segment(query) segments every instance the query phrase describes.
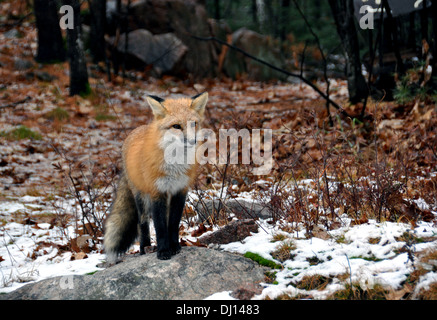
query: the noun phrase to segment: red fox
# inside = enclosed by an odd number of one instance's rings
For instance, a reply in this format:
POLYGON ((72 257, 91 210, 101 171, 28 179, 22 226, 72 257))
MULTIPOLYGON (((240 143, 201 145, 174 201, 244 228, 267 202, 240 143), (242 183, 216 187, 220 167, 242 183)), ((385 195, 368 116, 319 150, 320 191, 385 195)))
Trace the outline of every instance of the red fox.
POLYGON ((105 223, 104 249, 109 263, 115 263, 119 255, 125 252, 139 235, 140 245, 140 255, 145 253, 144 247, 151 246, 149 228, 149 218, 151 214, 156 233, 157 251, 158 259, 165 260, 180 252, 181 248, 179 242, 179 226, 185 202, 187 192, 195 177, 196 163, 190 164, 186 161, 168 162, 165 156, 166 149, 174 138, 181 137, 184 146, 195 145, 195 139, 189 138, 189 132, 194 126, 197 131, 204 116, 205 107, 208 99, 208 93, 204 92, 191 98, 165 99, 154 96, 147 96, 146 99, 152 110, 155 119, 148 125, 140 126, 130 133, 123 144, 122 153, 122 171, 110 213, 105 223))

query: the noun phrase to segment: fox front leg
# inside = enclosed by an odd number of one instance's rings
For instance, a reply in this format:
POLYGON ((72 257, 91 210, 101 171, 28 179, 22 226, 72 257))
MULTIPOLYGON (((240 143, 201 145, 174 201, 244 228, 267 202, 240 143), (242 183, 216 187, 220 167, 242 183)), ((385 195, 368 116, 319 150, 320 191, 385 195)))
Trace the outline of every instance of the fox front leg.
POLYGON ((179 226, 185 204, 186 196, 186 192, 180 192, 172 196, 170 204, 169 219, 168 223, 169 241, 170 248, 171 254, 175 255, 181 251, 181 247, 179 243, 179 226))
POLYGON ((157 250, 157 255, 158 259, 162 260, 166 260, 171 258, 170 244, 169 239, 169 234, 167 224, 167 195, 161 195, 160 197, 152 202, 152 216, 156 234, 157 250))

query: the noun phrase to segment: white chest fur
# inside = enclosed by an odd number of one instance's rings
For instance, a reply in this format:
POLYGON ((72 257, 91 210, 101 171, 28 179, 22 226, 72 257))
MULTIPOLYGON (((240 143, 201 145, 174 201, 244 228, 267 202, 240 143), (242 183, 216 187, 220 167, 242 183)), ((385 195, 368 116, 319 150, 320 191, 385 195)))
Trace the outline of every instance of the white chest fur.
POLYGON ((192 164, 189 164, 187 160, 187 150, 196 150, 193 148, 187 148, 184 142, 183 136, 175 136, 171 134, 166 134, 159 143, 164 152, 164 162, 161 168, 165 175, 162 177, 157 179, 155 183, 158 190, 163 193, 168 193, 172 195, 177 193, 188 186, 190 178, 186 175, 192 164))
POLYGON ((170 193, 172 196, 188 186, 190 178, 186 174, 191 165, 183 164, 172 164, 164 163, 163 170, 166 176, 157 179, 155 183, 158 190, 163 193, 170 193))

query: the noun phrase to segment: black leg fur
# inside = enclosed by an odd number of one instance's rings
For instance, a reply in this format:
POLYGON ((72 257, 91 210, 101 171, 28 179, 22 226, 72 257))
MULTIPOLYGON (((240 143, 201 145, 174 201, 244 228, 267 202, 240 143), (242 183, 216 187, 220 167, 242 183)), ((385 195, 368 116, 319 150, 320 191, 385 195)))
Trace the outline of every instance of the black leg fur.
POLYGON ((157 247, 157 253, 158 259, 162 260, 166 260, 171 258, 171 254, 169 241, 169 237, 166 218, 167 214, 167 195, 162 195, 157 199, 152 202, 152 216, 156 233, 157 247))
POLYGON ((135 197, 135 202, 137 210, 138 216, 139 226, 140 248, 140 255, 145 254, 145 252, 144 248, 151 245, 150 239, 149 218, 148 219, 149 212, 146 212, 146 207, 145 209, 143 200, 142 195, 138 193, 135 197))
POLYGON ((174 255, 181 251, 181 247, 179 243, 179 226, 185 204, 186 197, 186 193, 181 192, 171 197, 169 216, 168 226, 169 238, 169 242, 171 254, 174 255))

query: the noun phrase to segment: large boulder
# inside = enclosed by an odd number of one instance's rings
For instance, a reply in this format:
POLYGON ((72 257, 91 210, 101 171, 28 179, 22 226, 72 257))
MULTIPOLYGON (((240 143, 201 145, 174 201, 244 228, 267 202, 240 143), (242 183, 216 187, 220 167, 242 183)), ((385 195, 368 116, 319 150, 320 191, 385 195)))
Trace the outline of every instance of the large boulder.
POLYGON ((215 75, 216 71, 216 66, 213 43, 208 41, 200 41, 193 38, 192 35, 202 37, 210 37, 211 35, 207 14, 204 5, 194 0, 140 0, 131 5, 130 12, 130 24, 132 28, 142 28, 148 30, 153 34, 173 33, 187 46, 188 50, 184 57, 183 64, 186 71, 191 74, 199 78, 210 77, 215 75))
POLYGON ((226 291, 237 291, 247 287, 251 287, 263 281, 265 269, 253 261, 239 255, 200 247, 183 247, 181 253, 168 260, 158 260, 155 253, 126 258, 123 262, 91 275, 57 277, 24 286, 8 294, 0 295, 0 299, 10 300, 26 300, 30 299, 47 300, 57 299, 68 300, 80 300, 127 299, 136 300, 140 299, 161 300, 175 299, 196 300, 205 298, 217 292, 226 291))
POLYGON ((199 238, 199 242, 204 245, 215 244, 227 244, 233 242, 241 241, 252 234, 252 232, 257 233, 258 231, 258 227, 255 221, 256 220, 247 219, 243 220, 236 220, 231 222, 218 230, 208 234, 204 235, 199 238))
POLYGON ((233 213, 238 219, 267 219, 272 218, 274 213, 272 209, 267 205, 252 201, 241 199, 233 199, 219 200, 221 199, 207 200, 203 199, 193 203, 194 208, 198 215, 199 222, 212 221, 219 219, 222 211, 226 211, 226 217, 229 213, 233 213))
MULTIPOLYGON (((254 31, 242 28, 232 33, 232 45, 241 49, 250 54, 279 68, 283 68, 285 59, 282 58, 278 46, 272 38, 262 35, 254 31)), ((234 50, 229 50, 225 59, 224 66, 224 71, 229 77, 236 78, 239 76, 247 75, 250 80, 265 81, 272 79, 286 79, 285 75, 277 71, 250 58, 245 56, 241 53, 234 50)))
MULTIPOLYGON (((163 73, 175 72, 182 62, 182 60, 188 49, 176 35, 172 33, 169 33, 154 35, 149 31, 144 29, 138 29, 128 33, 128 44, 127 48, 125 47, 126 39, 126 34, 121 35, 117 45, 118 54, 124 54, 126 48, 127 59, 132 65, 132 67, 142 68, 148 65, 151 65, 156 76, 160 76, 163 73)), ((114 38, 110 41, 114 44, 114 38)))

